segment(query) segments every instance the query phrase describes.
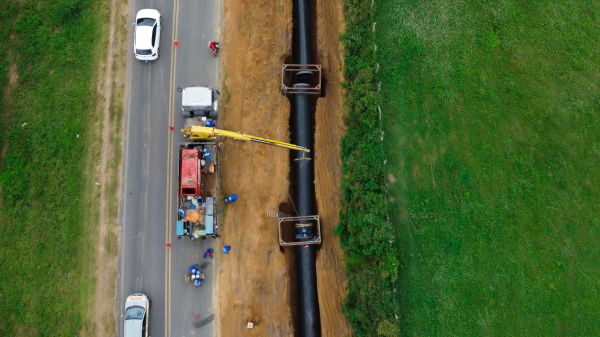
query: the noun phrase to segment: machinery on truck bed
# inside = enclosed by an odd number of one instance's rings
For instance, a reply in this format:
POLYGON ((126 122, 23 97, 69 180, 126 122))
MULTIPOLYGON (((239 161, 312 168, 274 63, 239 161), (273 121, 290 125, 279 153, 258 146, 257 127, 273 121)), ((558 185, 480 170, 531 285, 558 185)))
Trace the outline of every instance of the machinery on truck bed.
POLYGON ((306 152, 311 152, 304 147, 292 144, 277 141, 253 136, 240 133, 217 129, 213 127, 209 127, 198 125, 198 122, 190 121, 189 118, 186 122, 186 128, 181 130, 184 136, 185 137, 193 141, 208 140, 216 140, 216 136, 221 136, 233 138, 239 140, 257 142, 264 144, 276 146, 306 152))
POLYGON ((217 236, 218 225, 215 215, 217 204, 218 174, 217 165, 218 147, 215 141, 180 143, 179 160, 178 217, 177 221, 176 232, 177 237, 189 237, 193 239, 217 236))

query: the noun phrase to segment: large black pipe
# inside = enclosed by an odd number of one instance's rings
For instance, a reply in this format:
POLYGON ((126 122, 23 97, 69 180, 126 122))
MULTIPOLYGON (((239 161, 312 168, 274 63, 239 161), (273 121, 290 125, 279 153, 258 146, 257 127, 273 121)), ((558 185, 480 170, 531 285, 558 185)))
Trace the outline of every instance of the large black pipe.
MULTIPOLYGON (((313 149, 312 116, 310 106, 310 96, 305 94, 296 94, 291 97, 292 107, 291 119, 292 143, 310 148, 312 152, 308 154, 298 151, 293 151, 292 160, 292 166, 295 189, 295 200, 294 205, 299 216, 315 215, 315 200, 314 169, 312 157, 313 149)), ((316 266, 316 253, 314 244, 305 246, 297 246, 296 251, 298 274, 298 281, 297 302, 299 306, 297 313, 300 336, 320 337, 320 320, 317 291, 316 266)), ((315 233, 314 226, 311 232, 315 233)))
MULTIPOLYGON (((308 0, 293 0, 293 59, 295 64, 313 64, 313 31, 312 27, 313 23, 311 14, 313 9, 312 1, 308 0)), ((312 77, 312 72, 307 71, 303 72, 301 71, 296 74, 297 77, 302 78, 307 78, 312 77)))
MULTIPOLYGON (((316 214, 315 205, 314 167, 313 162, 314 154, 313 143, 313 119, 310 96, 305 94, 296 94, 291 96, 291 114, 290 119, 292 143, 306 147, 312 151, 308 154, 298 151, 293 151, 291 164, 295 195, 294 205, 299 216, 308 216, 316 214)), ((297 302, 299 306, 297 313, 299 336, 306 337, 317 337, 321 336, 319 307, 318 303, 316 269, 316 252, 314 244, 305 246, 297 246, 296 251, 298 274, 297 302)), ((293 0, 293 59, 295 64, 313 64, 313 50, 312 17, 313 5, 311 0, 293 0)), ((309 70, 295 74, 299 79, 310 78, 313 74, 309 70)), ((313 234, 315 233, 315 228, 311 227, 313 234)))

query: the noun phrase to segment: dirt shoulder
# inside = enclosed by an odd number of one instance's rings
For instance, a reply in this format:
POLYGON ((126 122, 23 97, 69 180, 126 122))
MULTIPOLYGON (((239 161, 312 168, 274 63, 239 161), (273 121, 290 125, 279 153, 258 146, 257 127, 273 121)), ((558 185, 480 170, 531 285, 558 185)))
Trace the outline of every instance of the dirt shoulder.
MULTIPOLYGON (((228 244, 232 246, 232 252, 220 260, 218 301, 220 321, 220 336, 237 336, 245 334, 261 336, 293 336, 289 303, 290 289, 285 257, 278 249, 276 222, 266 217, 266 210, 277 210, 281 202, 287 199, 289 163, 287 150, 254 144, 226 140, 222 160, 222 187, 225 194, 236 193, 239 197, 237 202, 228 206, 222 223, 220 245, 228 244), (252 331, 246 328, 247 321, 256 323, 252 331)), ((288 140, 289 103, 279 92, 279 70, 290 49, 291 37, 291 1, 257 0, 244 3, 237 1, 226 1, 224 8, 224 34, 222 60, 224 66, 222 91, 225 100, 229 100, 219 122, 221 127, 272 139, 288 140)))
POLYGON ((339 206, 342 195, 341 178, 340 142, 345 130, 343 118, 344 114, 342 102, 344 91, 341 84, 344 80, 342 46, 338 36, 344 30, 343 1, 317 1, 316 6, 316 15, 318 62, 323 66, 325 82, 325 97, 318 99, 316 112, 315 157, 315 183, 317 204, 323 232, 322 245, 317 257, 317 271, 319 304, 323 336, 346 336, 351 333, 342 310, 342 301, 346 293, 345 289, 347 283, 344 271, 343 255, 338 238, 332 233, 339 222, 339 206))
POLYGON ((87 188, 91 197, 89 210, 86 215, 90 236, 84 239, 90 241, 93 263, 89 265, 89 274, 94 274, 96 280, 93 300, 88 307, 88 320, 91 324, 82 331, 82 335, 95 336, 113 336, 116 330, 115 301, 120 228, 118 221, 118 211, 120 196, 120 177, 122 158, 122 146, 123 114, 126 100, 127 66, 127 47, 130 9, 127 0, 112 0, 110 4, 110 21, 105 28, 108 33, 103 46, 106 56, 98 66, 97 90, 99 99, 96 109, 95 133, 90 146, 87 188))
MULTIPOLYGON (((221 162, 223 194, 237 193, 240 199, 234 204, 228 205, 221 228, 220 249, 225 243, 232 246, 231 254, 222 258, 219 270, 218 315, 218 336, 293 336, 291 278, 292 261, 280 252, 277 240, 278 233, 276 220, 266 217, 266 210, 279 210, 280 203, 287 202, 289 185, 289 154, 287 150, 260 145, 226 140, 221 162), (247 329, 247 322, 254 322, 254 329, 247 329)), ((244 2, 226 0, 224 8, 224 31, 222 57, 222 90, 225 107, 220 119, 220 127, 278 140, 289 141, 289 101, 279 93, 280 68, 291 51, 292 19, 292 1, 253 0, 244 2)), ((343 27, 343 15, 340 1, 321 1, 316 5, 319 57, 329 83, 326 88, 326 97, 318 100, 315 151, 316 190, 319 213, 323 222, 323 246, 318 254, 317 267, 322 328, 324 336, 343 336, 349 333, 341 308, 346 283, 343 268, 342 253, 333 231, 338 222, 341 171, 339 156, 339 142, 343 131, 342 89, 338 82, 343 81, 341 69, 343 63, 338 35, 343 27)))

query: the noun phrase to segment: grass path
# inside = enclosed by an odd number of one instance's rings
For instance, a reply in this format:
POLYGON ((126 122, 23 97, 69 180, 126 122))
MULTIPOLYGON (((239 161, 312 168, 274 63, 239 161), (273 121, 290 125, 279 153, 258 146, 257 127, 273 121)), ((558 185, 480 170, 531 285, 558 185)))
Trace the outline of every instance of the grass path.
POLYGON ((389 185, 395 224, 399 227, 399 250, 403 253, 398 298, 403 307, 402 332, 408 335, 600 335, 600 297, 600 255, 597 248, 600 241, 600 119, 599 69, 600 61, 600 6, 597 2, 579 1, 437 1, 431 2, 380 0, 377 4, 376 30, 382 105, 386 130, 387 171, 397 180, 389 185))

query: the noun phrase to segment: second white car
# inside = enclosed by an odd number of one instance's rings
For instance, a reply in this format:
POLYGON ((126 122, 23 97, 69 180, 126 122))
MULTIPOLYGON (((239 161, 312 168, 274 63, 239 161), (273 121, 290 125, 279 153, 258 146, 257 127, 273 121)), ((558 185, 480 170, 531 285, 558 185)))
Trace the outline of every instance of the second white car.
POLYGON ((150 301, 146 295, 142 293, 136 293, 127 297, 125 304, 124 327, 124 337, 148 337, 150 301))

